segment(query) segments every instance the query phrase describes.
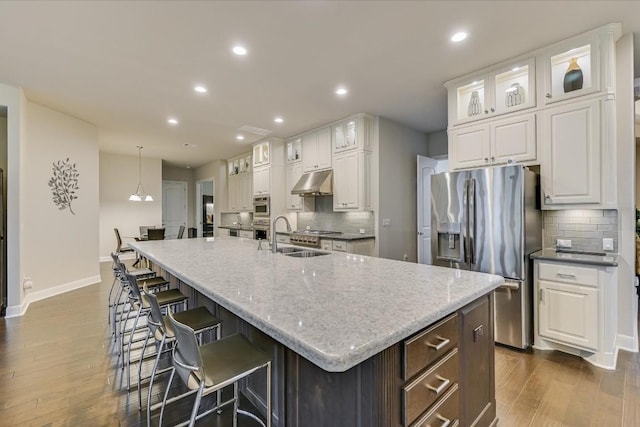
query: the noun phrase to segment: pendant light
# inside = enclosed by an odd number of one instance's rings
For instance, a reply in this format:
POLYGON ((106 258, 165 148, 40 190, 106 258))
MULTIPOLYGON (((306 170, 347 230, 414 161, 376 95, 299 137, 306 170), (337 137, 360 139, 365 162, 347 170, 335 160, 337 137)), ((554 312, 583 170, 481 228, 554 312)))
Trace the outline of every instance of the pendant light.
POLYGON ((137 187, 136 192, 129 197, 129 201, 145 201, 149 202, 153 201, 152 195, 146 195, 141 181, 141 154, 142 146, 137 146, 139 152, 138 156, 139 170, 139 182, 137 187))

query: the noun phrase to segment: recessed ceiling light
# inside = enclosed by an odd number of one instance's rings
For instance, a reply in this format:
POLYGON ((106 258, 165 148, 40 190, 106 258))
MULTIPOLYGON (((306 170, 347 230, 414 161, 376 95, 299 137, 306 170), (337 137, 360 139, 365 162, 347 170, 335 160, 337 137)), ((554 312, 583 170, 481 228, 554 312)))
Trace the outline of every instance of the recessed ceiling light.
POLYGON ((178 120, 174 118, 169 118, 167 121, 168 123, 172 125, 176 125, 178 124, 178 120))
POLYGON ((339 88, 334 92, 338 95, 346 95, 348 92, 346 88, 340 87, 342 88, 339 88))
POLYGON ((186 143, 183 144, 185 148, 196 148, 197 146, 196 144, 186 143))
POLYGON ((245 139, 246 138, 242 135, 237 135, 236 138, 237 140, 241 141, 245 139))
POLYGON ((519 70, 521 68, 517 66, 513 68, 512 71, 514 71, 514 72, 519 70))
POLYGON ((188 165, 187 164, 186 169, 190 169, 192 167, 188 165))
POLYGON ((275 119, 274 117, 274 122, 277 123, 283 123, 283 118, 281 117, 276 117, 275 119))
POLYGON ((451 41, 454 42, 458 42, 462 41, 467 38, 468 34, 465 32, 457 32, 451 37, 451 41))
POLYGON ((234 54, 241 56, 245 55, 247 54, 247 50, 245 47, 238 45, 239 46, 234 46, 232 50, 234 54))
POLYGON ((207 88, 201 85, 197 85, 194 87, 194 91, 200 93, 205 93, 207 92, 207 88))

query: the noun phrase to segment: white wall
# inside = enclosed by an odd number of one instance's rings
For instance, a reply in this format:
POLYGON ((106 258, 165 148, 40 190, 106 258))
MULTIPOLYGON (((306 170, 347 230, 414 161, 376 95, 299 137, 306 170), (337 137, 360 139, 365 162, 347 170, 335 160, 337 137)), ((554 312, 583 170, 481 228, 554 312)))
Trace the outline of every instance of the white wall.
POLYGON ((25 136, 23 140, 22 155, 21 228, 22 277, 31 277, 34 287, 25 291, 26 303, 100 281, 100 273, 98 261, 98 131, 96 126, 32 102, 27 102, 25 110, 25 136), (60 210, 54 203, 48 182, 52 175, 52 163, 68 159, 76 168, 79 173, 77 199, 72 201, 70 208, 60 210))
POLYGON ((142 174, 141 179, 145 192, 154 198, 154 202, 133 202, 128 200, 129 196, 135 191, 138 183, 138 157, 137 152, 133 146, 131 151, 137 154, 130 156, 101 152, 99 162, 100 167, 99 178, 100 209, 99 214, 99 234, 100 238, 99 255, 101 261, 110 260, 110 253, 116 249, 116 240, 113 228, 118 228, 125 243, 132 241, 134 236, 139 236, 139 225, 151 225, 162 226, 162 162, 158 159, 145 158, 142 149, 142 174))
POLYGON ((635 181, 629 177, 635 176, 636 163, 634 125, 633 76, 633 34, 627 34, 620 39, 617 44, 616 85, 617 160, 619 245, 618 290, 618 342, 624 349, 638 351, 637 319, 638 299, 635 293, 634 282, 635 260, 635 181))
POLYGON ((435 158, 446 158, 448 155, 448 137, 446 129, 440 131, 432 132, 427 135, 428 143, 428 157, 435 158))
POLYGON ((380 117, 378 121, 379 175, 379 189, 377 215, 378 228, 376 234, 380 257, 402 260, 406 254, 408 261, 416 262, 417 258, 416 220, 417 177, 416 155, 426 156, 428 151, 427 135, 387 119, 380 117), (391 219, 391 227, 383 227, 382 223, 385 218, 391 219))

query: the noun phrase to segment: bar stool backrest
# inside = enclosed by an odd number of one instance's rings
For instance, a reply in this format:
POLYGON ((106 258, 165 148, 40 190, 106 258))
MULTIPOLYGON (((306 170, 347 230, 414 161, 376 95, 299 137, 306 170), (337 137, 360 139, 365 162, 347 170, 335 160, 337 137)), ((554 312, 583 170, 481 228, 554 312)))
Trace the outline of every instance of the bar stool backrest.
POLYGON ((147 318, 147 321, 154 336, 159 328, 163 328, 159 331, 164 334, 163 315, 160 307, 155 295, 149 291, 147 285, 143 283, 144 296, 149 304, 150 308, 150 312, 147 318))
POLYGON ((197 339, 194 330, 188 326, 175 320, 169 311, 168 316, 175 333, 176 345, 173 351, 174 367, 183 381, 190 389, 194 389, 198 387, 200 382, 194 374, 196 372, 200 373, 199 377, 204 381, 204 376, 201 371, 203 364, 197 339))

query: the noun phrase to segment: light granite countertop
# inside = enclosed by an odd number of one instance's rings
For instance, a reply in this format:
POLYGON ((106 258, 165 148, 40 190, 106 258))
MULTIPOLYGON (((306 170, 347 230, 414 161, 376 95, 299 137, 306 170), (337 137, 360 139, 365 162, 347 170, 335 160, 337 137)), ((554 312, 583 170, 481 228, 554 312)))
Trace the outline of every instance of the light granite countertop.
POLYGON ((586 253, 577 253, 557 252, 553 247, 535 252, 530 255, 530 258, 535 259, 563 262, 585 264, 601 266, 618 266, 617 258, 617 254, 607 253, 604 255, 597 255, 586 253))
POLYGON ((132 242, 132 247, 182 281, 326 371, 339 372, 345 371, 493 290, 503 283, 503 278, 497 276, 372 257, 333 252, 328 255, 308 258, 294 258, 264 250, 258 251, 256 240, 231 237, 132 242))

